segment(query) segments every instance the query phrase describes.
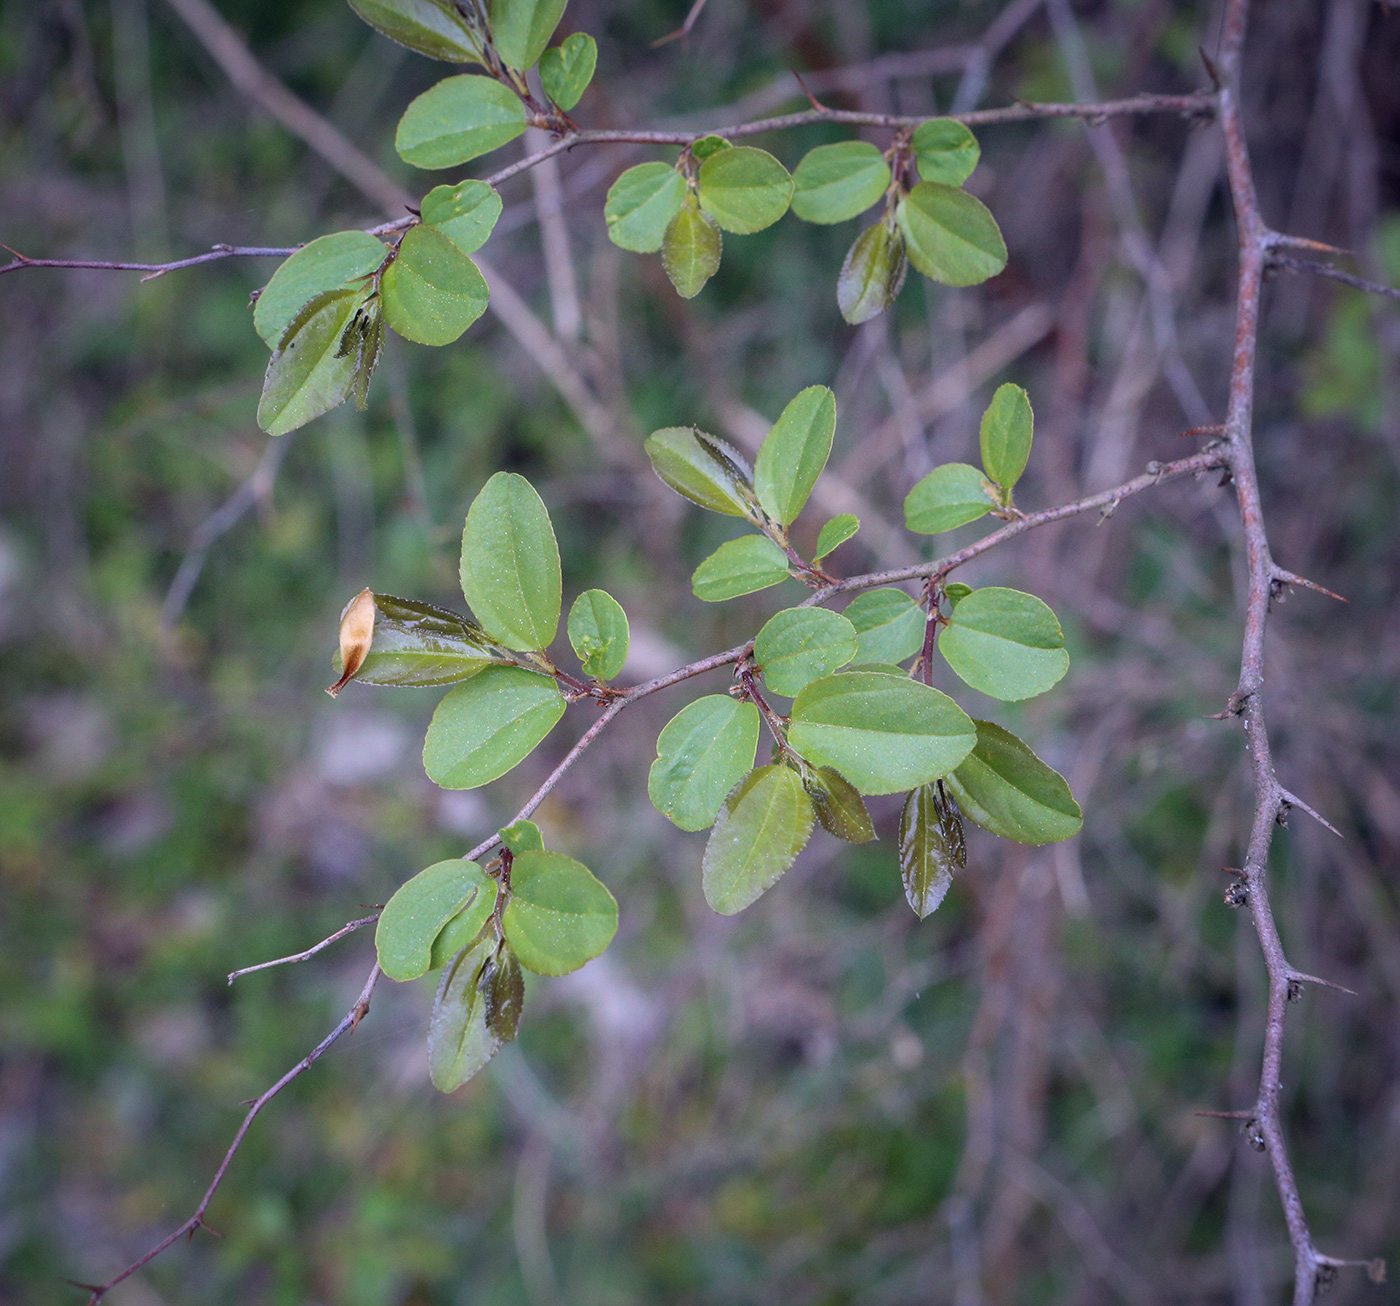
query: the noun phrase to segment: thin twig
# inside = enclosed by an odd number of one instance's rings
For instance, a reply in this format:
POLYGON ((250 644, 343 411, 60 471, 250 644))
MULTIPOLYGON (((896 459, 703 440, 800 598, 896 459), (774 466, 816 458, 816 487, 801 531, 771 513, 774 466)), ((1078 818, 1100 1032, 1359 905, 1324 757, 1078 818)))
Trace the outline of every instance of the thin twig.
POLYGON ((379 920, 380 912, 376 911, 371 915, 351 921, 320 942, 301 952, 239 969, 228 974, 228 983, 230 987, 237 978, 255 972, 279 966, 304 962, 347 935, 379 920))
POLYGON ((148 263, 88 260, 31 258, 5 245, 0 245, 14 256, 12 261, 0 267, 0 275, 28 268, 72 269, 143 272, 149 274, 141 280, 154 279, 168 272, 234 257, 270 257, 285 258, 295 252, 295 248, 248 247, 220 244, 212 247, 209 252, 164 263, 148 263))
POLYGON ((1295 258, 1275 252, 1270 255, 1270 265, 1328 278, 1369 293, 1400 299, 1400 289, 1365 279, 1320 262, 1295 258))

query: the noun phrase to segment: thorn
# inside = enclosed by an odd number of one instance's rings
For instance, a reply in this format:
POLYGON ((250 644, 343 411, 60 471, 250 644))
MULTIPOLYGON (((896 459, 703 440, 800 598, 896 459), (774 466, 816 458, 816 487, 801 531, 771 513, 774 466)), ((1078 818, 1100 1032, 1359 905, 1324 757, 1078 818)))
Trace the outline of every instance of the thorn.
POLYGON ((1013 103, 1029 109, 1033 109, 1037 108, 1037 103, 1024 99, 1015 95, 1008 95, 1008 97, 1013 103))
POLYGON ((1198 52, 1207 73, 1214 87, 1217 92, 1222 89, 1222 79, 1215 64, 1203 47, 1198 46, 1198 52))
POLYGON ((95 1300, 107 1290, 102 1286, 89 1284, 71 1279, 63 1276, 59 1276, 60 1281, 74 1287, 88 1292, 94 1294, 95 1300))
POLYGON ((800 74, 793 70, 793 75, 812 106, 814 110, 825 113, 829 111, 828 107, 819 102, 807 86, 800 74))
POLYGON ((1266 238, 1266 243, 1272 248, 1280 247, 1301 249, 1341 256, 1349 256, 1352 251, 1312 239, 1275 232, 1271 232, 1266 238))
POLYGON ((1309 805, 1286 790, 1282 790, 1282 802, 1284 806, 1296 807, 1303 811, 1340 839, 1345 837, 1340 831, 1309 805))
POLYGON ((1255 1113, 1252 1109, 1246 1110, 1232 1110, 1222 1111, 1201 1109, 1192 1113, 1196 1116, 1201 1117, 1228 1119, 1236 1119, 1244 1121, 1251 1121, 1255 1119, 1255 1113))
POLYGON ((1290 973, 1289 978, 1290 988, 1295 984, 1315 984, 1341 992, 1354 997, 1359 996, 1357 992, 1343 985, 1305 973, 1295 971, 1290 973))
POLYGON ((1193 427, 1179 433, 1178 438, 1185 438, 1193 436, 1210 436, 1216 438, 1223 437, 1227 429, 1224 424, 1212 424, 1193 427))
POLYGON ((358 1005, 348 1031, 349 1033, 353 1034, 361 1020, 368 1012, 369 1008, 369 1003, 365 1002, 358 1005))
POLYGON ((194 1224, 189 1233, 188 1237, 191 1241, 197 1229, 202 1229, 217 1238, 221 1239, 225 1236, 206 1222, 201 1214, 194 1217, 194 1224))
POLYGON ((1272 570, 1272 579, 1275 584, 1295 586, 1309 589, 1344 603, 1349 603, 1348 599, 1325 587, 1306 578, 1281 568, 1274 566, 1272 570))

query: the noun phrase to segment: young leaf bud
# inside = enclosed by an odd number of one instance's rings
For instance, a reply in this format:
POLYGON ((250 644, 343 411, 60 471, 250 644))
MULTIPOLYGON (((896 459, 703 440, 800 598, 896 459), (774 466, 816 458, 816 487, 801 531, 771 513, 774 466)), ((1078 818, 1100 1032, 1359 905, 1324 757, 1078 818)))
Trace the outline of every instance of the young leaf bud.
POLYGON ((326 688, 326 692, 334 698, 355 675, 362 665, 371 648, 376 611, 375 599, 371 589, 365 588, 346 605, 341 616, 339 635, 342 674, 335 684, 326 688))

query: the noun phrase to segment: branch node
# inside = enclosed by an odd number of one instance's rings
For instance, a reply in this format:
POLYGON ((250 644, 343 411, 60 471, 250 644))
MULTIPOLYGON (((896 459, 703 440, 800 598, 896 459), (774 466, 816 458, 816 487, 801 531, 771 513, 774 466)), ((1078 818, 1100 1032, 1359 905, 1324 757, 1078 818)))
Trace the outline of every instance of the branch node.
POLYGON ((1267 1143, 1262 1129, 1257 1118, 1251 1115, 1246 1121, 1242 1128, 1242 1134, 1247 1144, 1254 1150, 1261 1153, 1267 1151, 1267 1143))

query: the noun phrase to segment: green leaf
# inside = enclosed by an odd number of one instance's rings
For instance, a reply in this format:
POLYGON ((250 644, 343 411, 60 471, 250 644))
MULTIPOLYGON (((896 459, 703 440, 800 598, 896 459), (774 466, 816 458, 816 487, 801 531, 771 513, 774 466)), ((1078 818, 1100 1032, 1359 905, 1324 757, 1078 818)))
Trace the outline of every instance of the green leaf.
POLYGON ((341 290, 319 295, 304 306, 293 320, 269 360, 257 416, 261 429, 275 436, 286 434, 346 401, 355 382, 357 360, 354 354, 340 354, 341 339, 365 295, 361 291, 341 290))
MULTIPOLYGON (((371 685, 414 687, 453 684, 467 679, 490 664, 505 661, 503 655, 492 647, 482 630, 471 620, 433 605, 386 595, 374 595, 375 615, 372 646, 354 678, 371 685)), ((336 655, 336 670, 340 671, 340 655, 336 655)))
POLYGON ((283 261, 259 296, 254 309, 254 327, 270 348, 276 348, 295 316, 314 298, 334 290, 364 288, 349 285, 373 274, 383 262, 388 252, 381 241, 363 231, 347 231, 324 236, 310 242, 283 261))
POLYGON ((522 72, 532 67, 541 57, 565 10, 566 0, 490 0, 490 25, 493 42, 499 55, 508 66, 522 72))
POLYGON ((894 302, 904 284, 908 265, 905 236, 902 231, 881 221, 862 233, 848 251, 839 274, 837 286, 838 305, 845 320, 852 324, 860 324, 881 314, 894 302))
POLYGON ((812 763, 834 767, 863 794, 894 793, 940 778, 960 763, 972 749, 976 736, 972 721, 948 696, 907 678, 873 672, 849 672, 819 680, 805 688, 793 704, 788 739, 793 748, 812 763))
POLYGON ((696 160, 701 162, 720 150, 733 148, 731 142, 721 136, 714 134, 710 134, 694 141, 691 145, 691 153, 696 160))
POLYGON ((516 857, 511 868, 511 896, 501 917, 507 940, 524 967, 540 974, 559 976, 574 971, 604 951, 618 930, 618 906, 612 894, 583 864, 560 853, 532 849, 516 857))
POLYGON ((812 681, 832 673, 856 656, 857 636, 854 626, 846 617, 822 608, 794 607, 777 613, 762 628, 755 639, 754 656, 766 684, 774 693, 793 698, 812 681))
POLYGON ((992 215, 980 201, 958 188, 931 182, 920 182, 898 203, 897 220, 906 237, 908 258, 916 269, 931 280, 954 286, 969 286, 983 282, 1003 271, 1008 258, 1003 238, 992 215))
POLYGON ((454 859, 431 865, 400 886, 383 909, 376 927, 375 939, 380 967, 391 980, 406 981, 418 978, 429 971, 433 944, 447 923, 483 896, 494 901, 495 886, 476 862, 454 859))
POLYGON ((983 465, 989 478, 1009 492, 1020 478, 1028 461, 1033 436, 1033 414, 1028 394, 1022 387, 1007 383, 999 387, 981 421, 980 442, 983 465))
POLYGON ((833 392, 825 386, 812 386, 803 390, 789 402, 758 450, 755 465, 754 486, 759 502, 770 517, 786 526, 796 518, 805 504, 829 457, 835 430, 836 410, 833 392))
POLYGON ((406 163, 426 170, 453 167, 490 152, 522 135, 527 125, 526 109, 512 90, 490 77, 470 74, 446 78, 413 100, 400 120, 395 137, 395 148, 406 163))
POLYGON ((907 900, 920 919, 924 919, 941 904, 952 882, 954 871, 966 866, 966 849, 955 805, 942 799, 938 783, 923 785, 910 792, 902 810, 899 833, 899 863, 907 900))
POLYGON ((764 536, 749 535, 724 543, 697 567, 692 578, 692 590, 698 598, 708 602, 718 602, 768 588, 788 578, 788 560, 782 549, 764 536))
POLYGON ((516 473, 498 472, 490 478, 470 507, 463 532, 460 568, 462 591, 477 618, 491 638, 512 649, 529 651, 546 649, 557 633, 562 601, 562 581, 558 547, 547 509, 529 481, 516 473))
POLYGON ((858 791, 838 772, 829 767, 821 767, 810 773, 805 783, 806 792, 812 801, 818 821, 829 833, 846 842, 861 843, 873 840, 876 836, 868 810, 858 791))
POLYGON ((601 680, 610 680, 622 671, 627 659, 630 643, 630 629, 626 613, 616 599, 602 589, 591 589, 579 595, 572 606, 567 623, 568 638, 586 673, 601 680))
POLYGON ((467 905, 445 925, 432 944, 429 970, 436 970, 451 962, 463 949, 479 943, 490 924, 497 897, 497 882, 483 873, 482 891, 469 901, 467 905))
POLYGON ((854 218, 880 200, 890 183, 891 169, 877 147, 865 141, 847 141, 841 143, 816 147, 804 156, 793 175, 794 189, 791 208, 798 218, 812 223, 833 224, 854 218))
POLYGON ((648 162, 629 168, 621 174, 608 191, 604 211, 609 237, 619 247, 639 253, 657 252, 661 249, 667 229, 684 204, 687 188, 684 176, 668 163, 648 162))
POLYGON ((672 427, 655 431, 644 444, 654 470, 663 482, 687 499, 709 510, 729 516, 743 517, 757 523, 761 520, 753 490, 751 477, 742 457, 732 446, 693 427, 672 427))
POLYGON ((809 839, 814 819, 813 805, 797 773, 787 766, 772 765, 757 768, 737 784, 725 801, 708 842, 702 862, 702 886, 707 903, 719 914, 731 915, 743 910, 773 885, 790 866, 809 839))
POLYGON ((971 687, 1003 701, 1021 700, 1047 691, 1065 675, 1070 662, 1059 623, 1050 607, 1033 595, 1002 587, 988 587, 975 590, 956 605, 937 645, 951 668, 971 687))
POLYGON ((576 106, 593 78, 597 60, 597 45, 593 37, 585 33, 575 32, 566 37, 559 45, 546 50, 540 59, 540 76, 544 90, 558 107, 567 113, 576 106))
POLYGON ((534 822, 523 818, 498 831, 504 845, 513 855, 518 856, 528 851, 542 851, 544 847, 542 833, 534 822))
POLYGON ((485 1005, 484 1022, 488 1032, 504 1042, 513 1041, 517 1035, 524 999, 524 982, 518 959, 508 948, 500 948, 496 955, 496 969, 488 975, 483 972, 483 984, 485 1005))
POLYGON ((813 558, 814 563, 819 562, 842 544, 854 536, 859 529, 860 523, 857 516, 847 513, 837 515, 824 524, 820 530, 813 558))
POLYGON ((918 171, 922 181, 959 187, 976 167, 980 156, 980 147, 973 133, 963 124, 951 119, 942 118, 925 121, 916 129, 912 141, 918 171))
POLYGON ((487 285, 473 261, 436 227, 419 225, 406 232, 396 257, 380 278, 385 323, 406 339, 425 345, 440 346, 456 341, 485 311, 490 296, 487 285))
POLYGON ((716 221, 691 203, 687 203, 667 227, 662 246, 663 270, 682 299, 693 299, 719 268, 722 252, 722 237, 716 221))
POLYGON ((484 1066, 506 1040, 487 1020, 487 999, 500 968, 496 955, 496 941, 489 936, 473 947, 462 951, 446 966, 438 988, 429 1025, 427 1048, 431 1081, 440 1091, 450 1092, 465 1082, 484 1066))
POLYGON ((450 0, 349 0, 350 6, 364 21, 399 44, 430 58, 453 63, 484 62, 480 40, 450 0))
POLYGON ((648 776, 648 793, 654 806, 684 831, 698 831, 712 825, 727 794, 753 766, 760 728, 759 712, 753 704, 740 702, 726 695, 712 695, 696 700, 680 711, 663 729, 657 741, 657 756, 648 776))
POLYGON ((960 582, 950 582, 945 585, 944 594, 954 608, 964 598, 973 593, 972 587, 960 582))
POLYGON ((857 596, 843 612, 858 634, 858 647, 853 662, 898 664, 921 650, 925 633, 926 616, 916 602, 903 590, 887 587, 869 590, 857 596))
POLYGON ((448 693, 438 705, 426 735, 423 753, 425 769, 430 779, 445 789, 468 789, 477 787, 508 773, 542 741, 565 711, 565 703, 552 678, 515 667, 490 667, 448 693))
POLYGON ((502 211, 502 202, 498 193, 484 181, 469 179, 452 186, 436 186, 424 199, 421 206, 422 221, 440 231, 464 254, 475 252, 487 241, 502 211))
POLYGON ((906 498, 904 506, 906 525, 909 530, 924 534, 938 534, 982 517, 997 506, 993 488, 980 470, 965 463, 948 463, 935 468, 916 484, 906 498))
POLYGON ((994 723, 978 720, 975 749, 946 780, 967 818, 994 834, 1026 844, 1039 845, 1069 839, 1082 829, 1082 812, 1063 776, 1043 762, 1021 739, 994 723))
POLYGON ((699 169, 697 180, 701 207, 712 216, 723 230, 737 234, 750 234, 766 228, 779 220, 787 210, 793 193, 792 177, 774 156, 756 148, 740 146, 716 151, 704 160, 699 169))

